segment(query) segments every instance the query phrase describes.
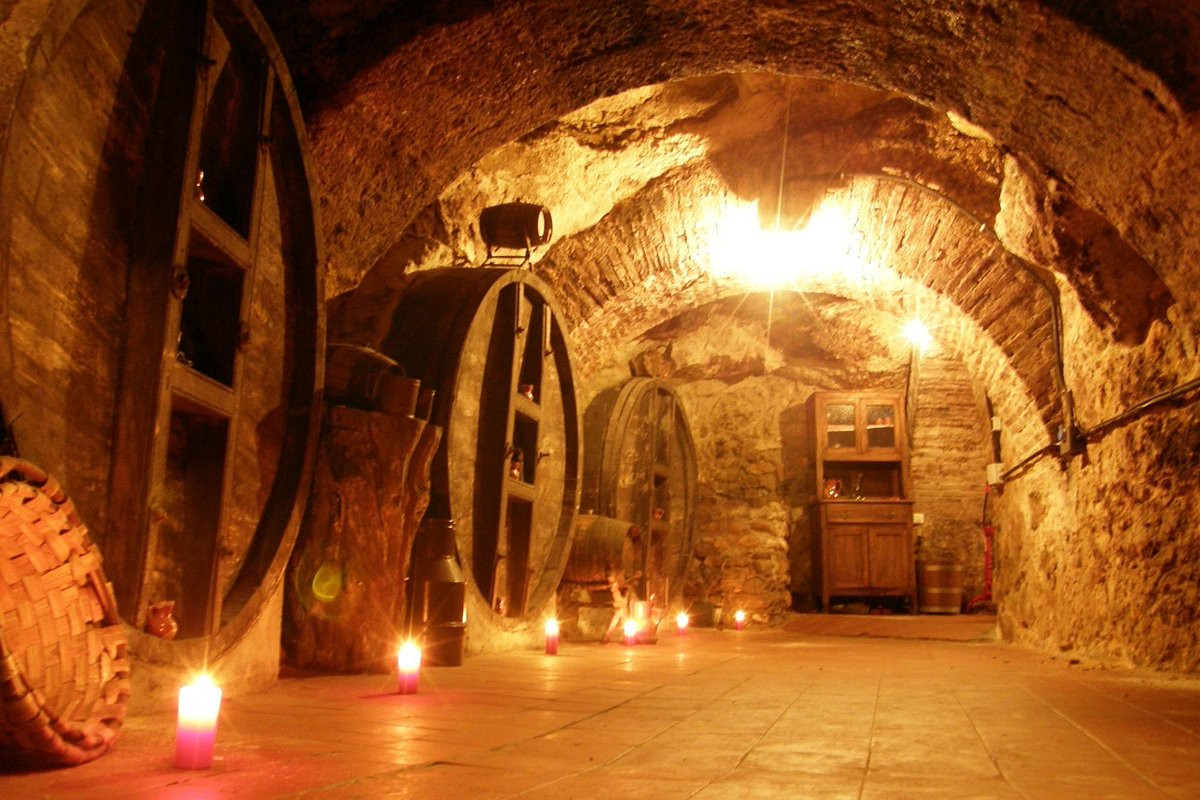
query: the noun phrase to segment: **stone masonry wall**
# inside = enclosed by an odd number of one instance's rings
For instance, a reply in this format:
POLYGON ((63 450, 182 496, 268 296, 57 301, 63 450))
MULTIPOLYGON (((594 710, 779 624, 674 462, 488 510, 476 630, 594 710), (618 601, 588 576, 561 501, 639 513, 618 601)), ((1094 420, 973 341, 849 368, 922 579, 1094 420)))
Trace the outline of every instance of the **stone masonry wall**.
POLYGON ((1000 599, 1000 622, 1005 639, 1051 649, 1085 660, 1193 672, 1200 668, 1200 583, 1196 565, 1200 563, 1200 538, 1197 534, 1200 498, 1193 489, 1200 464, 1200 412, 1193 406, 1150 414, 1087 445, 1087 455, 1073 459, 1065 469, 1054 459, 1045 459, 1005 486, 999 507, 997 591, 1000 599))
MULTIPOLYGON (((689 600, 713 602, 728 612, 742 607, 757 622, 779 622, 788 608, 814 608, 814 538, 811 509, 815 494, 807 400, 815 390, 903 389, 908 372, 908 349, 893 335, 898 319, 845 300, 776 294, 773 311, 790 325, 776 327, 766 348, 766 298, 753 295, 719 302, 684 315, 649 332, 588 381, 584 394, 628 378, 631 356, 653 350, 657 363, 666 357, 690 421, 697 451, 699 495, 694 551, 685 589, 689 600)), ((961 361, 945 354, 922 360, 912 458, 915 509, 926 513, 926 525, 916 529, 939 554, 956 556, 967 565, 966 591, 971 597, 983 588, 982 540, 978 526, 985 466, 990 458, 990 436, 982 401, 961 361)))

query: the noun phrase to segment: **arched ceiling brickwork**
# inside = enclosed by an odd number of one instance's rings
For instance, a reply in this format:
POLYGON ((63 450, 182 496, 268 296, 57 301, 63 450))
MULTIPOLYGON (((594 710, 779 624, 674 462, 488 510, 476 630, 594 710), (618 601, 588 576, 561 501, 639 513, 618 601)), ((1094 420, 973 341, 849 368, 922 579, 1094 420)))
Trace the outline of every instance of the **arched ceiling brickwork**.
MULTIPOLYGON (((558 235, 541 268, 557 273, 577 319, 594 320, 588 304, 605 304, 613 325, 634 326, 633 310, 665 301, 652 293, 698 264, 687 215, 698 190, 758 199, 761 212, 780 188, 786 219, 827 190, 852 193, 874 241, 872 257, 951 302, 996 343, 1052 430, 1060 410, 1052 310, 1043 283, 1067 293, 1084 314, 1081 342, 1138 344, 1153 324, 1194 319, 1200 304, 1191 288, 1200 254, 1200 204, 1184 175, 1200 166, 1200 139, 1192 131, 1197 79, 1190 47, 1200 29, 1191 3, 1170 11, 1126 0, 1101 13, 1082 3, 955 0, 892 2, 573 3, 475 2, 428 4, 420 15, 390 11, 387 3, 310 2, 303 13, 278 0, 262 3, 295 67, 309 112, 329 254, 329 295, 342 297, 364 279, 382 293, 370 303, 383 315, 397 282, 378 272, 436 265, 437 259, 472 259, 473 216, 482 205, 524 195, 552 206, 558 235), (652 294, 634 299, 633 285, 652 294)), ((1197 338, 1194 324, 1186 323, 1181 348, 1197 338)), ((670 299, 685 308, 687 291, 670 299)))

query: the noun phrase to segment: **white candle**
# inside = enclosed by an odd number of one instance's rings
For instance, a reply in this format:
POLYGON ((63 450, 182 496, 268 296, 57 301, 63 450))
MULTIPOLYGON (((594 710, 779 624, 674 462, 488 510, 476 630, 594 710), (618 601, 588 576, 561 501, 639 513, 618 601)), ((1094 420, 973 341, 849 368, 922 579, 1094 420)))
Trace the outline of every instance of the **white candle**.
POLYGON ((222 692, 208 675, 201 675, 190 684, 182 687, 179 692, 175 766, 185 769, 207 769, 212 763, 217 724, 222 692))

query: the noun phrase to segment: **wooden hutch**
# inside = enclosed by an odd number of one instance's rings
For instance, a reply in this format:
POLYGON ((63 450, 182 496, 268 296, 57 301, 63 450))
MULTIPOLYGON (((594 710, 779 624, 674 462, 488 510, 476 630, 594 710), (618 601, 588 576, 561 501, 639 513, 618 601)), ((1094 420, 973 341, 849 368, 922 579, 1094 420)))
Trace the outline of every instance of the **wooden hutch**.
POLYGON ((907 597, 914 614, 917 608, 912 523, 912 502, 909 498, 909 456, 902 394, 885 392, 837 393, 817 392, 809 400, 817 494, 818 564, 821 608, 828 612, 831 597, 907 597))

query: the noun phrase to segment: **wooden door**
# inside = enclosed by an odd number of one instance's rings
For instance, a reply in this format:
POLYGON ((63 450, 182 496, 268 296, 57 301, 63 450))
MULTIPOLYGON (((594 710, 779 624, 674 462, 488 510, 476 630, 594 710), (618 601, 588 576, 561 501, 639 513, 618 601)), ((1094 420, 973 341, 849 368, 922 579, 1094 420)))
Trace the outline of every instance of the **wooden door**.
POLYGON ((826 594, 833 595, 868 589, 871 585, 869 527, 865 525, 855 524, 828 525, 826 565, 828 571, 825 580, 826 594))
POLYGON ((908 528, 904 525, 876 525, 870 527, 867 535, 870 564, 869 582, 872 589, 891 590, 902 590, 909 588, 912 569, 912 555, 909 543, 908 528))

